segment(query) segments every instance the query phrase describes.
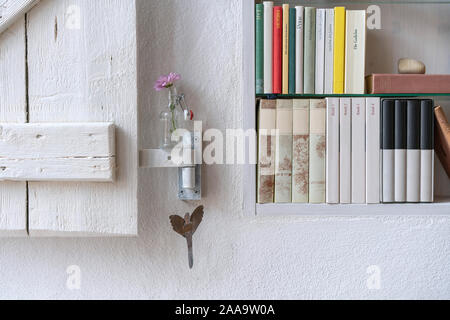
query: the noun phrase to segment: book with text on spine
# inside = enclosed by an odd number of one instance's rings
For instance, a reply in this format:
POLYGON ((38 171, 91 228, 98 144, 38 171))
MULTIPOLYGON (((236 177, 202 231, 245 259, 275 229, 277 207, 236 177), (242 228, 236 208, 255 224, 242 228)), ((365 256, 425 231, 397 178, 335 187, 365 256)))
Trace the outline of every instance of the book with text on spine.
POLYGON ((304 16, 305 20, 304 21, 304 77, 303 85, 304 83, 304 88, 303 92, 306 94, 315 94, 315 51, 316 43, 315 45, 316 31, 316 8, 310 7, 305 7, 304 16))
POLYGON ((351 182, 352 188, 351 192, 352 196, 352 203, 362 204, 366 202, 366 161, 365 138, 366 131, 365 126, 366 117, 365 114, 365 98, 352 98, 351 139, 351 182))
POLYGON ((326 103, 324 99, 310 99, 310 145, 309 152, 310 156, 309 163, 309 203, 326 203, 325 186, 326 178, 325 174, 326 168, 326 103))
POLYGON ((366 98, 366 203, 380 203, 380 123, 380 98, 366 98))
POLYGON ((345 49, 346 47, 345 56, 345 94, 364 94, 365 88, 365 47, 366 43, 365 39, 366 35, 366 10, 346 10, 346 42, 345 49))
POLYGON ((315 94, 324 94, 324 74, 325 52, 325 25, 326 13, 325 9, 316 9, 316 31, 315 64, 315 94))
POLYGON ((324 94, 333 94, 333 81, 334 77, 333 73, 334 57, 334 9, 326 9, 326 17, 325 22, 326 20, 325 35, 325 59, 324 82, 324 94))
POLYGON ((327 119, 326 124, 326 202, 336 204, 340 202, 339 193, 339 98, 326 98, 327 119))
POLYGON ((295 80, 296 94, 302 94, 304 89, 303 84, 303 72, 304 40, 304 6, 296 6, 296 32, 295 47, 296 45, 295 54, 295 80))
POLYGON ((345 204, 351 203, 351 98, 340 98, 340 113, 339 117, 340 123, 339 147, 340 147, 339 153, 340 157, 339 165, 340 181, 339 179, 340 187, 339 186, 340 194, 340 203, 345 204))

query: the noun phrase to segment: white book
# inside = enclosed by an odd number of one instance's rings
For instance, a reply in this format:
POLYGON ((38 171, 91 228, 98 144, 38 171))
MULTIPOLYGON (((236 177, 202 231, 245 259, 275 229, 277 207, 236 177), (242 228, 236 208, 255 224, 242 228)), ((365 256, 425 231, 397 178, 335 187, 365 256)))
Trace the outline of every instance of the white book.
POLYGON ((292 168, 292 202, 297 203, 308 203, 309 189, 309 104, 309 100, 305 99, 293 99, 293 138, 292 157, 293 161, 292 168))
POLYGON ((326 9, 326 26, 325 31, 326 29, 325 44, 325 61, 324 82, 324 94, 333 94, 333 76, 334 54, 334 9, 332 8, 330 9, 326 9))
POLYGON ((352 125, 351 132, 351 174, 352 203, 356 203, 361 204, 366 202, 366 162, 365 139, 365 98, 352 98, 352 116, 351 121, 352 125))
POLYGON ((272 54, 273 36, 273 1, 263 1, 264 9, 264 93, 273 93, 272 82, 272 74, 273 58, 272 54))
POLYGON ((296 6, 296 52, 295 62, 296 68, 296 90, 296 94, 302 94, 304 89, 303 80, 303 66, 304 62, 303 58, 304 54, 304 6, 296 6))
POLYGON ((366 203, 380 203, 380 127, 380 98, 367 98, 366 101, 366 203))
POLYGON ((366 15, 366 10, 346 10, 346 42, 345 49, 346 47, 345 56, 345 94, 364 94, 365 82, 365 59, 366 15))
POLYGON ((293 142, 292 144, 293 133, 292 129, 293 123, 293 101, 285 99, 278 99, 276 103, 276 129, 277 129, 275 146, 276 150, 275 155, 275 193, 274 197, 275 203, 285 203, 292 202, 292 150, 293 142))
POLYGON ((340 171, 340 203, 347 204, 351 203, 351 98, 340 98, 340 124, 339 128, 340 134, 340 145, 339 143, 340 151, 339 153, 340 157, 339 165, 340 171))
POLYGON ((325 43, 325 9, 317 9, 316 14, 316 40, 315 73, 315 94, 324 94, 324 81, 325 43))
POLYGON ((326 203, 339 203, 339 98, 327 98, 326 101, 327 114, 326 131, 326 203))
POLYGON ((309 203, 325 203, 326 199, 325 188, 326 188, 325 184, 326 174, 325 176, 326 166, 326 104, 324 99, 310 99, 310 146, 309 151, 310 155, 309 164, 309 203))

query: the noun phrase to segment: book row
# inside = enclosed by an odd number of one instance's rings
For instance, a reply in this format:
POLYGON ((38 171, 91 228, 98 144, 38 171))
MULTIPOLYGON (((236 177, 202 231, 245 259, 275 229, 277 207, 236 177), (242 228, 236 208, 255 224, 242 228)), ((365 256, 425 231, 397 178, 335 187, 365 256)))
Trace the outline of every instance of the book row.
POLYGON ((381 99, 376 97, 366 98, 333 98, 322 99, 281 99, 275 100, 263 99, 259 101, 258 114, 258 156, 257 179, 257 203, 326 203, 335 204, 395 202, 433 202, 433 105, 432 100, 403 100, 381 99), (398 188, 399 198, 395 193, 398 188), (396 146, 404 148, 396 150, 396 146))
POLYGON ((383 99, 382 104, 381 146, 382 152, 382 202, 432 202, 433 196, 434 142, 434 125, 433 101, 429 99, 395 99, 383 99))
POLYGON ((319 8, 299 6, 291 7, 287 4, 280 6, 274 6, 272 1, 265 1, 261 4, 257 4, 255 16, 256 44, 256 94, 364 94, 366 25, 365 10, 347 10, 343 7, 327 8, 319 8))

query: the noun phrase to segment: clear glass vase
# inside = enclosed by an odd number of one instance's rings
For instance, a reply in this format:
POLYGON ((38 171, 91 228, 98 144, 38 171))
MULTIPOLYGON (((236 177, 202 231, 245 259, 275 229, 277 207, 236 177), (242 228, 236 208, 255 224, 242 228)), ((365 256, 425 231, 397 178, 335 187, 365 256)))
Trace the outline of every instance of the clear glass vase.
POLYGON ((184 120, 184 113, 180 104, 180 98, 177 92, 176 87, 172 85, 172 86, 168 88, 168 104, 166 108, 161 112, 159 117, 161 129, 161 137, 160 148, 168 152, 170 152, 177 143, 177 141, 173 141, 172 136, 176 129, 180 128, 184 120))

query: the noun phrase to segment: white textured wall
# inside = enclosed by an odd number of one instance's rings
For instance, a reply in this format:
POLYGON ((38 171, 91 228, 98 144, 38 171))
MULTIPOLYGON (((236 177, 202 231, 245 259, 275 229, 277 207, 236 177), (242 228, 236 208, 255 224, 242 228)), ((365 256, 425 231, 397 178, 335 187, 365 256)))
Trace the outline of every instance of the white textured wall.
MULTIPOLYGON (((277 218, 249 218, 242 213, 242 172, 239 166, 212 166, 204 169, 205 218, 194 239, 195 268, 191 271, 187 268, 187 256, 184 240, 170 230, 168 216, 195 207, 176 201, 176 174, 174 170, 147 170, 140 173, 140 237, 136 239, 0 239, 0 298, 259 298, 450 298, 450 218, 409 218, 405 217, 336 219, 325 218, 309 219, 281 217, 277 218), (82 288, 78 291, 66 290, 66 267, 72 264, 80 265, 82 273, 82 288), (366 267, 377 264, 381 269, 381 290, 371 291, 366 288, 366 267)), ((160 105, 165 103, 165 95, 153 93, 152 84, 159 74, 173 70, 183 74, 182 91, 187 94, 188 102, 207 123, 208 127, 233 128, 242 126, 241 59, 241 0, 156 1, 138 0, 139 46, 139 88, 141 111, 142 147, 153 147, 152 122, 160 105)))

